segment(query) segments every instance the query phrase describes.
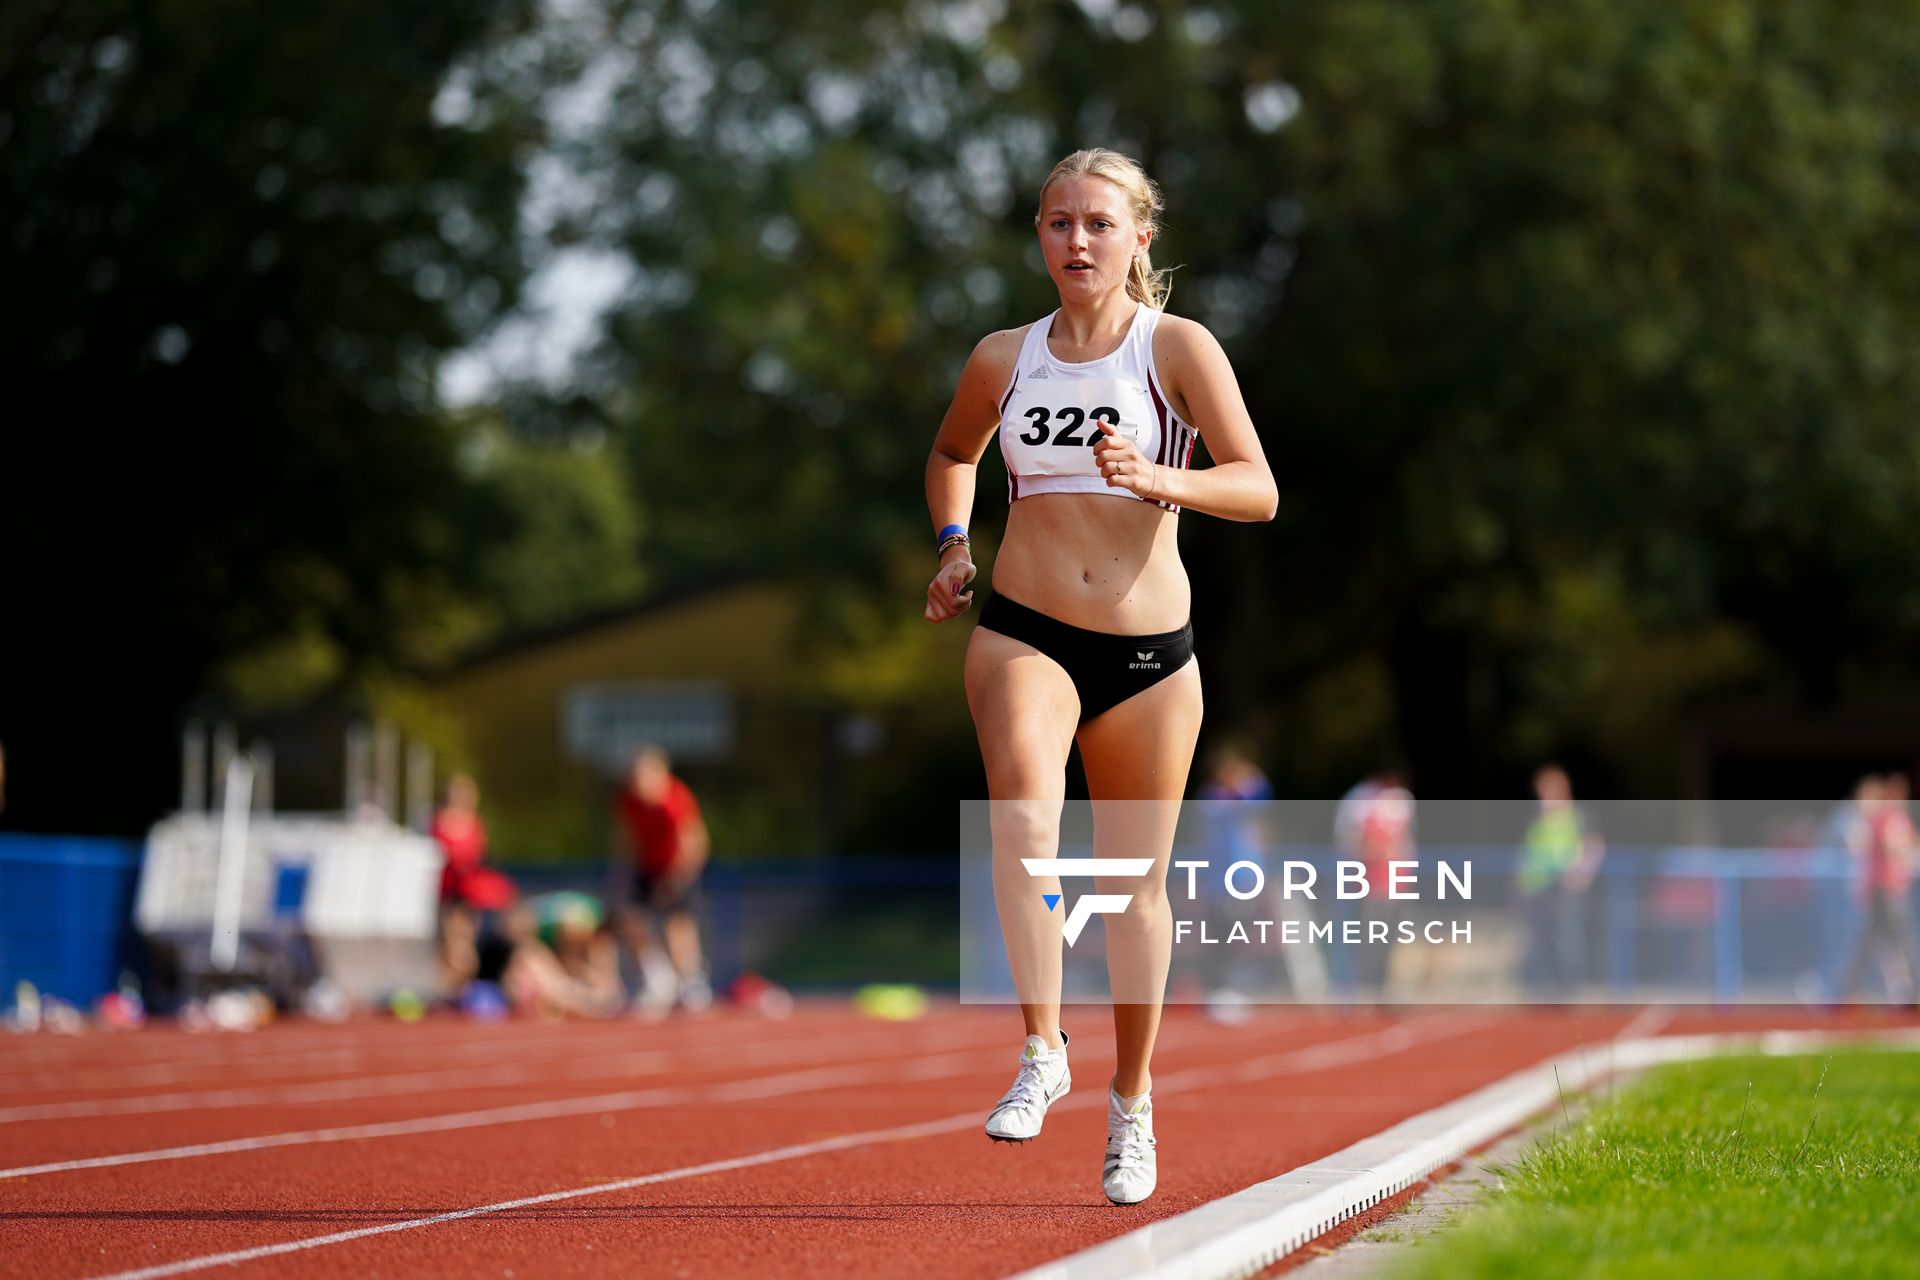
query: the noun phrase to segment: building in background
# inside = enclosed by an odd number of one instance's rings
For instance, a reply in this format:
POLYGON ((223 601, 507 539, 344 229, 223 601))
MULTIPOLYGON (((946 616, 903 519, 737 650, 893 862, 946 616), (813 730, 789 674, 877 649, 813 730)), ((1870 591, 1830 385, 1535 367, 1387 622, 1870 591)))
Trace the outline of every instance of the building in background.
MULTIPOLYGON (((926 643, 951 649, 925 665, 952 678, 930 695, 855 705, 839 677, 833 653, 807 633, 804 589, 776 582, 729 582, 666 593, 569 625, 511 639, 472 656, 433 683, 434 700, 458 722, 468 764, 487 787, 496 845, 503 860, 599 858, 609 848, 608 797, 641 744, 659 743, 702 792, 717 849, 730 855, 839 851, 869 812, 890 808, 892 796, 935 785, 950 799, 954 780, 939 777, 939 752, 900 751, 903 740, 929 742, 967 732, 959 672, 968 628, 942 629, 926 643)), ((883 821, 894 851, 951 848, 955 818, 944 806, 920 831, 883 821)))

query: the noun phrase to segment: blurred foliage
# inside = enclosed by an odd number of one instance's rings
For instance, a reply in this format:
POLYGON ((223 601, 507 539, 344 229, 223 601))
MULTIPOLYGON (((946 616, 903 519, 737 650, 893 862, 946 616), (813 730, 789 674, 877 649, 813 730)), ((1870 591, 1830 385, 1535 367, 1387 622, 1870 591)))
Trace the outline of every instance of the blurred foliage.
MULTIPOLYGON (((1920 544, 1902 534, 1920 497, 1920 469, 1903 408, 1920 389, 1916 175, 1920 39, 1898 4, 1791 10, 1747 3, 1579 3, 1537 8, 1465 1, 1415 8, 1370 3, 1268 10, 1248 23, 1249 44, 1294 51, 1279 70, 1300 92, 1300 118, 1279 136, 1281 165, 1300 207, 1284 302, 1256 324, 1256 340, 1281 353, 1267 403, 1288 406, 1277 449, 1284 471, 1307 478, 1269 536, 1295 545, 1343 522, 1360 536, 1360 553, 1288 590, 1385 646, 1394 670, 1397 715, 1420 773, 1443 790, 1482 778, 1506 747, 1555 750, 1584 725, 1502 741, 1538 697, 1526 676, 1565 652, 1584 600, 1628 619, 1641 642, 1736 622, 1772 654, 1788 694, 1831 701, 1849 660, 1885 661, 1907 650, 1920 617, 1920 544)), ((1587 694, 1644 705, 1663 692, 1643 668, 1647 648, 1588 634, 1587 694)))
POLYGON ((15 741, 15 822, 125 828, 151 816, 172 794, 177 715, 219 661, 263 646, 296 645, 321 654, 307 669, 350 672, 437 660, 465 638, 457 619, 476 578, 471 554, 452 518, 465 487, 434 387, 439 356, 465 344, 516 297, 524 267, 516 234, 525 154, 540 141, 497 60, 534 21, 530 2, 501 0, 449 6, 406 0, 344 0, 324 6, 260 6, 225 0, 23 0, 0 13, 0 348, 8 352, 7 463, 0 470, 0 545, 5 546, 9 622, 0 632, 0 733, 15 741), (468 104, 459 122, 443 118, 450 93, 468 104))
POLYGON ((489 630, 523 631, 564 622, 636 597, 645 583, 637 553, 641 543, 641 517, 629 488, 624 463, 604 441, 583 437, 548 440, 515 435, 497 422, 475 422, 470 429, 466 447, 477 490, 475 499, 489 511, 467 525, 480 547, 478 595, 492 609, 489 630))
MULTIPOLYGON (((1167 188, 1160 264, 1179 264, 1171 308, 1209 324, 1232 355, 1282 488, 1279 518, 1263 527, 1184 521, 1215 730, 1251 737, 1295 791, 1328 791, 1397 751, 1432 795, 1512 785, 1539 754, 1572 753, 1604 787, 1673 788, 1662 748, 1693 707, 1738 693, 1829 706, 1890 671, 1911 679, 1920 631, 1920 433, 1920 28, 1904 0, 1793 7, 1752 0, 1440 0, 854 3, 850 0, 491 0, 455 7, 342 0, 319 11, 207 1, 26 0, 0 15, 0 334, 16 377, 0 503, 10 601, 0 735, 37 738, 66 769, 97 754, 103 719, 164 740, 182 702, 209 682, 264 700, 434 665, 494 631, 562 621, 652 585, 748 568, 805 582, 824 652, 854 636, 877 660, 830 663, 823 682, 858 707, 930 696, 934 660, 900 548, 926 545, 920 468, 962 360, 982 333, 1032 320, 1055 304, 1031 235, 1036 185, 1059 153, 1096 142, 1136 154, 1167 188), (509 376, 482 407, 450 415, 440 403, 439 362, 517 311, 530 262, 572 253, 626 266, 600 338, 561 376, 509 376)), ((16 753, 16 811, 71 787, 16 753)), ((1004 513, 990 450, 973 521, 985 552, 1004 513)), ((100 812, 149 812, 169 789, 170 768, 100 812)), ((967 735, 963 718, 892 756, 967 735)))
MULTIPOLYGON (((1172 308, 1208 323, 1227 343, 1282 484, 1281 517, 1265 528, 1186 522, 1217 726, 1253 733, 1274 752, 1296 737, 1346 743, 1293 780, 1328 787, 1397 750, 1438 793, 1512 781, 1540 753, 1586 750, 1615 781, 1671 788, 1676 776, 1594 722, 1628 702, 1642 731, 1670 734, 1690 704, 1738 689, 1829 702, 1860 667, 1903 666, 1920 629, 1920 446, 1905 420, 1920 388, 1919 32, 1899 2, 1799 10, 1737 0, 1393 3, 807 5, 611 2, 593 36, 610 102, 572 157, 598 193, 567 233, 626 250, 638 273, 587 373, 591 414, 626 442, 663 565, 790 564, 869 599, 898 548, 924 537, 919 468, 959 363, 981 332, 1025 322, 1053 304, 1032 246, 1031 201, 1053 157, 1098 142, 1137 154, 1167 187, 1167 229, 1157 260, 1180 264, 1172 308), (1375 655, 1386 698, 1361 701, 1366 727, 1283 720, 1322 680, 1340 683, 1357 655, 1375 655), (1579 642, 1591 617, 1613 621, 1606 645, 1579 642)), ((975 522, 1001 518, 990 454, 975 522)))

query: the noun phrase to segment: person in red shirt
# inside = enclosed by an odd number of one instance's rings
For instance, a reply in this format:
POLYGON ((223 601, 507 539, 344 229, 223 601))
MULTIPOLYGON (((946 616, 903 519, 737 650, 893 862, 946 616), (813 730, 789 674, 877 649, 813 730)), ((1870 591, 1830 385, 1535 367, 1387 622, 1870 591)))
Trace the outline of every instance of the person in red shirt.
POLYGON ((1841 1000, 1851 1000, 1857 993, 1868 960, 1878 951, 1890 1002, 1903 1003, 1920 997, 1920 935, 1916 935, 1909 897, 1916 855, 1916 834, 1908 808, 1909 788, 1906 776, 1898 773, 1879 778, 1874 785, 1861 784, 1859 805, 1860 811, 1848 844, 1859 863, 1858 886, 1863 914, 1856 948, 1839 991, 1841 1000), (1905 969, 1904 990, 1894 979, 1895 968, 1905 969))
POLYGON ((699 880, 709 853, 708 832, 691 789, 671 772, 667 753, 655 745, 637 752, 624 785, 616 797, 617 826, 625 839, 624 860, 616 851, 614 875, 631 887, 619 896, 631 905, 620 912, 622 936, 635 956, 643 976, 642 1009, 661 1011, 675 1001, 696 1012, 712 1003, 699 932, 699 880), (668 964, 663 966, 644 917, 658 916, 668 964))
POLYGON ((1396 943, 1390 940, 1403 914, 1400 901, 1390 898, 1390 863, 1413 860, 1414 799, 1398 772, 1390 770, 1380 775, 1378 787, 1359 812, 1355 856, 1365 867, 1367 891, 1358 908, 1368 940, 1360 946, 1355 972, 1362 989, 1382 999, 1394 969, 1396 943), (1371 941, 1375 921, 1385 923, 1390 941, 1384 944, 1371 941))
POLYGON ((518 895, 512 882, 496 870, 483 865, 487 849, 487 830, 478 810, 480 790, 472 777, 464 773, 452 775, 447 784, 444 804, 433 816, 429 832, 444 854, 440 893, 440 958, 448 994, 457 994, 482 968, 481 953, 492 941, 482 918, 511 906, 518 895))
POLYGON ((465 882, 483 863, 487 845, 487 832, 478 812, 478 787, 470 776, 458 773, 448 780, 443 805, 433 814, 429 834, 440 846, 445 859, 441 876, 440 899, 443 904, 464 901, 465 882))

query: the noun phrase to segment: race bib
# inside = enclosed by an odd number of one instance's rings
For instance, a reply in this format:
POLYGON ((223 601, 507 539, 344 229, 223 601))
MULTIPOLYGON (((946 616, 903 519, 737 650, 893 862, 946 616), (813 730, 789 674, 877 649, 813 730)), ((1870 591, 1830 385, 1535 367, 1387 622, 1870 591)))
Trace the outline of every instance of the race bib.
POLYGON ((1118 434, 1131 440, 1144 452, 1150 452, 1153 411, 1148 389, 1112 379, 1110 378, 1031 380, 1022 386, 1001 427, 1014 473, 1025 476, 1099 475, 1092 448, 1104 434, 1093 424, 1100 418, 1115 425, 1118 434))

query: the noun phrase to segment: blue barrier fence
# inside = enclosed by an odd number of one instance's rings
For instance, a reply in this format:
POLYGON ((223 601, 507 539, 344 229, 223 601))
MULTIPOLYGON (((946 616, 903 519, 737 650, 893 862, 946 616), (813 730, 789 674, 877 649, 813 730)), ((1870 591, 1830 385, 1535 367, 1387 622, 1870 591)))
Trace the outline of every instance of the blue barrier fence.
MULTIPOLYGON (((1610 851, 1579 915, 1588 980, 1624 997, 1644 984, 1678 978, 1722 1002, 1789 985, 1796 975, 1818 974, 1829 988, 1859 935, 1858 865, 1842 851, 1621 846, 1610 851)), ((717 982, 754 969, 801 988, 828 989, 869 981, 914 981, 942 987, 957 983, 959 867, 951 857, 892 857, 723 862, 711 865, 704 881, 710 958, 717 982)), ((143 849, 140 842, 0 834, 0 1009, 21 980, 83 1007, 112 988, 121 969, 142 967, 143 952, 130 923, 143 849)), ((1472 857, 1480 875, 1475 900, 1494 909, 1514 906, 1511 847, 1424 848, 1421 858, 1472 857)), ((604 863, 505 867, 528 893, 563 887, 601 890, 604 863)), ((1338 855, 1330 847, 1292 846, 1267 855, 1329 862, 1338 855)))
MULTIPOLYGON (((1719 1003, 1902 995, 1901 968, 1860 959, 1869 920, 1861 889, 1862 863, 1842 848, 1610 845, 1591 886, 1544 912, 1518 888, 1521 854, 1510 844, 1422 844, 1413 860, 1426 869, 1438 861, 1472 868, 1472 898, 1440 911, 1429 893, 1426 916, 1470 917, 1486 928, 1475 940, 1523 944, 1500 974, 1513 982, 1485 985, 1475 998, 1552 998, 1584 991, 1585 998, 1654 999, 1719 1003), (1550 982, 1534 949, 1544 931, 1560 931, 1550 982)), ((985 906, 966 921, 970 991, 1010 991, 987 859, 970 858, 970 899, 985 906)), ((1312 865, 1320 890, 1303 908, 1307 918, 1339 924, 1367 916, 1368 903, 1334 896, 1335 864, 1353 855, 1329 844, 1283 843, 1258 855, 1275 893, 1282 859, 1312 865)), ((1199 886, 1199 907, 1189 904, 1179 872, 1170 884, 1178 916, 1205 916, 1213 904, 1227 901, 1220 879, 1227 862, 1217 859, 1199 886)), ((1364 947, 1321 945, 1334 992, 1354 990, 1364 947)), ((1209 949, 1190 947, 1173 958, 1176 977, 1184 964, 1204 967, 1209 949)), ((1061 857, 1091 857, 1090 844, 1062 844, 1061 857)), ((1908 894, 1909 913, 1920 919, 1920 884, 1908 894)), ((1202 849, 1175 851, 1175 858, 1208 856, 1202 849)), ((1920 978, 1920 946, 1911 948, 1920 978)), ((1410 904, 1408 918, 1422 915, 1410 904)))
MULTIPOLYGON (((745 971, 757 971, 802 991, 841 990, 869 982, 914 982, 937 987, 957 987, 959 866, 952 857, 884 855, 835 858, 740 860, 710 863, 701 881, 707 959, 716 985, 723 986, 745 971)), ((600 894, 607 880, 605 862, 502 866, 527 895, 565 888, 600 894)))
POLYGON ((84 1007, 114 987, 120 969, 139 965, 139 947, 130 922, 143 847, 138 841, 0 834, 0 1006, 10 1005, 17 982, 30 981, 41 991, 84 1007))
MULTIPOLYGON (((1641 984, 1683 982, 1721 1002, 1738 1002, 1756 985, 1781 985, 1811 974, 1830 990, 1857 931, 1859 861, 1842 849, 1616 845, 1609 848, 1590 889, 1568 919, 1581 935, 1580 948, 1588 977, 1624 1000, 1641 984)), ((1473 866, 1476 876, 1475 905, 1518 909, 1516 882, 1522 858, 1510 845, 1438 845, 1422 847, 1415 859, 1424 866, 1440 861, 1473 866)), ((1302 845, 1272 851, 1265 861, 1294 858, 1313 863, 1323 883, 1332 883, 1335 862, 1353 855, 1330 845, 1302 845)), ((1328 914, 1338 920, 1359 914, 1356 903, 1329 902, 1328 914)))

